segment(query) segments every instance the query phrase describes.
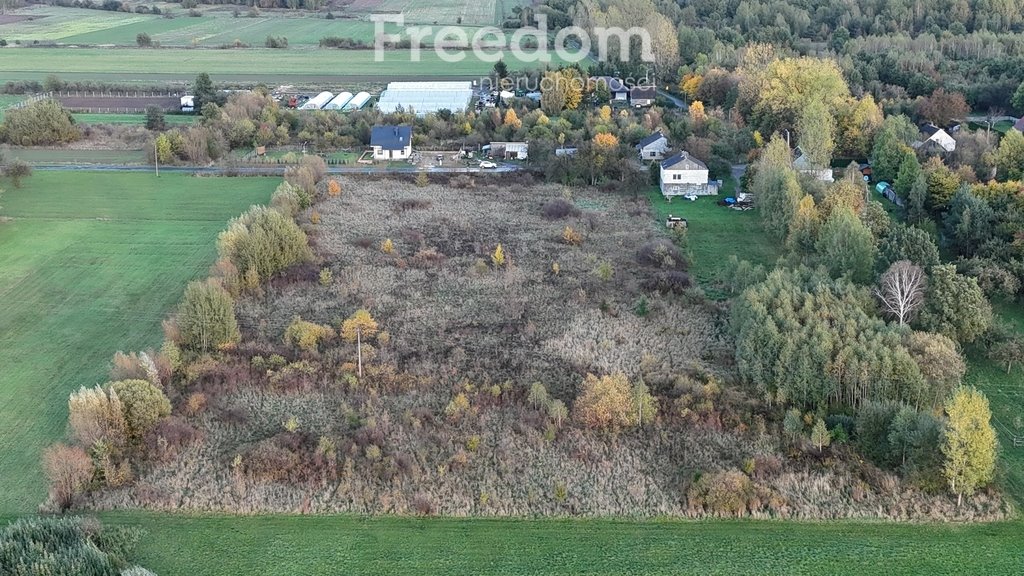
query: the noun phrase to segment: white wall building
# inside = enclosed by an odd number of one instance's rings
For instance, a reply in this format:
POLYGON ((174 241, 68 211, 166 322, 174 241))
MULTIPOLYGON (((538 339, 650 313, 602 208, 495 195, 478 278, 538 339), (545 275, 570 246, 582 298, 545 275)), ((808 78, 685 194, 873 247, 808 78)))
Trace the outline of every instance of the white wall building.
POLYGON ((707 166, 701 161, 690 156, 687 152, 683 151, 663 161, 660 165, 662 194, 666 197, 694 195, 698 196, 707 195, 714 195, 718 193, 718 185, 709 183, 709 172, 707 166))
POLYGON ((401 160, 408 159, 412 153, 412 126, 374 126, 371 133, 371 145, 374 160, 401 160))

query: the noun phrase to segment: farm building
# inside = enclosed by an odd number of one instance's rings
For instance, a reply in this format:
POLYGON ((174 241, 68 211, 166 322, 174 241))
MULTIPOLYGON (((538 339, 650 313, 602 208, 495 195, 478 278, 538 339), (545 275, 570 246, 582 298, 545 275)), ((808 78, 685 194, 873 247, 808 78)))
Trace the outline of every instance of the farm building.
POLYGON ((341 110, 354 96, 349 92, 341 92, 326 104, 322 109, 329 110, 341 110))
POLYGON ((674 196, 693 196, 713 195, 718 193, 717 185, 709 184, 709 172, 707 166, 702 162, 683 151, 663 161, 660 166, 662 194, 667 198, 674 196))
POLYGON ((460 112, 467 109, 473 97, 472 83, 468 81, 462 82, 395 82, 389 83, 387 88, 381 95, 377 104, 378 109, 384 113, 390 113, 398 110, 413 111, 420 117, 444 109, 454 112, 460 112))
POLYGON ((321 109, 329 103, 334 98, 334 94, 325 90, 309 100, 298 108, 300 110, 317 110, 321 109))
POLYGON ((371 95, 367 92, 363 91, 356 94, 342 109, 346 111, 358 110, 364 107, 371 99, 371 95))
POLYGON ((950 152, 955 151, 956 145, 956 141, 944 130, 932 124, 926 124, 921 126, 921 135, 923 139, 913 143, 914 149, 924 149, 925 151, 950 152))
POLYGON ((496 158, 500 157, 506 160, 526 160, 528 157, 528 144, 525 142, 491 142, 489 149, 490 156, 496 158))
POLYGON ((669 141, 659 130, 642 140, 636 145, 641 161, 656 160, 660 160, 664 159, 664 155, 669 149, 669 141))
POLYGON ((373 159, 378 160, 403 160, 409 158, 412 153, 412 126, 388 126, 374 126, 371 133, 371 146, 373 150, 373 159))
POLYGON ((595 88, 602 84, 607 87, 612 101, 617 101, 624 102, 628 100, 629 94, 629 90, 620 79, 609 76, 600 76, 590 78, 590 82, 594 84, 595 88))
POLYGON ((180 98, 180 112, 185 113, 191 113, 195 111, 194 102, 194 96, 187 95, 180 98))
POLYGON ((657 91, 655 87, 651 86, 646 87, 638 86, 631 89, 629 95, 631 105, 635 107, 644 107, 653 105, 655 102, 657 91))
POLYGON ((823 167, 813 166, 811 162, 798 146, 796 149, 796 157, 793 163, 793 168, 799 172, 811 176, 820 181, 829 183, 834 182, 834 177, 832 169, 828 167, 823 167))

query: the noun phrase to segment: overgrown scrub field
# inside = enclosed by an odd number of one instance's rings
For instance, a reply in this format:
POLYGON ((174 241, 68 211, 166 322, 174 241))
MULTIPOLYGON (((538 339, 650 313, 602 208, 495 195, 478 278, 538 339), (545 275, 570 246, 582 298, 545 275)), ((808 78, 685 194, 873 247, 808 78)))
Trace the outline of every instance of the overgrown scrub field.
POLYGON ((450 186, 418 186, 396 181, 342 180, 341 196, 324 199, 304 215, 320 261, 291 271, 237 303, 243 343, 220 356, 193 359, 165 389, 175 407, 173 432, 155 442, 135 484, 92 493, 89 507, 242 512, 338 512, 499 516, 535 515, 849 517, 993 519, 1005 513, 998 500, 982 494, 957 511, 944 496, 927 496, 900 483, 895 477, 858 462, 843 445, 820 454, 790 450, 780 441, 775 417, 736 386, 722 310, 689 288, 684 257, 650 220, 646 199, 552 186, 477 184, 463 175, 450 186), (643 383, 656 397, 661 409, 637 407, 645 426, 626 423, 618 435, 597 420, 604 409, 580 411, 590 373, 643 383), (368 309, 379 326, 363 336, 362 368, 358 368, 354 334, 339 344, 336 329, 359 308, 368 309))
POLYGON ((215 237, 226 221, 254 202, 265 202, 277 181, 264 179, 195 178, 168 173, 158 178, 147 174, 37 172, 15 191, 3 180, 2 215, 10 219, 0 223, 0 363, 4 368, 0 384, 0 510, 1 514, 33 511, 46 494, 39 463, 42 448, 62 435, 65 427, 68 393, 83 385, 91 386, 104 379, 110 356, 121 348, 159 346, 159 326, 168 309, 176 303, 186 282, 203 274, 213 259, 215 237))
POLYGON ((352 573, 371 575, 414 574, 478 575, 483 574, 522 575, 550 574, 653 575, 701 574, 862 575, 884 566, 885 574, 1016 574, 1024 559, 1019 543, 1020 523, 955 526, 839 522, 825 523, 731 521, 698 522, 672 521, 428 519, 318 516, 198 517, 156 514, 104 514, 105 523, 141 524, 149 533, 140 546, 140 562, 158 573, 216 576, 256 573, 274 576, 352 573))
MULTIPOLYGON (((335 83, 351 77, 379 77, 389 80, 412 76, 421 77, 479 76, 488 74, 494 64, 474 59, 470 53, 459 63, 443 62, 433 50, 421 50, 421 61, 413 62, 406 51, 387 51, 383 62, 374 61, 374 50, 278 50, 259 48, 232 50, 173 48, 153 49, 121 48, 6 48, 0 61, 0 81, 41 80, 52 73, 66 79, 153 82, 176 80, 192 82, 198 73, 207 72, 218 80, 287 81, 291 78, 321 77, 325 83, 335 83)), ((534 67, 533 63, 525 64, 506 59, 511 69, 534 67)))

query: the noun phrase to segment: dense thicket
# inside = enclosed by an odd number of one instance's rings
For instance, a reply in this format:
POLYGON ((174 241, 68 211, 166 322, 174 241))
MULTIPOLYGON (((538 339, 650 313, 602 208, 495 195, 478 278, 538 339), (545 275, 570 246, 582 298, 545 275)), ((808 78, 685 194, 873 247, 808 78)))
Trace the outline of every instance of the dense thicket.
POLYGON ((15 521, 0 530, 0 573, 11 576, 49 576, 54 575, 117 576, 130 567, 131 552, 143 534, 137 529, 118 527, 104 527, 96 520, 73 517, 61 518, 27 518, 15 521))
POLYGON ((810 407, 833 405, 857 406, 868 401, 891 401, 915 404, 930 400, 925 379, 910 353, 903 345, 901 332, 870 313, 870 296, 846 280, 831 280, 820 272, 803 268, 795 270, 775 270, 766 280, 747 289, 738 297, 732 309, 732 325, 736 336, 738 365, 741 376, 755 384, 770 399, 810 407))

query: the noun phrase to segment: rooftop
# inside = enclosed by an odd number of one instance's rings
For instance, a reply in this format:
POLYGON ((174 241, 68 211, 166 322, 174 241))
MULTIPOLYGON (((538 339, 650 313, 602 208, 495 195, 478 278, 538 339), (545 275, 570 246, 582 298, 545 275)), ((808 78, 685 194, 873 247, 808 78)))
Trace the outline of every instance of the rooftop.
POLYGON ((380 147, 385 150, 400 150, 411 144, 412 126, 386 126, 376 126, 372 128, 371 137, 371 146, 380 147))
POLYGON ((707 166, 701 161, 690 156, 687 152, 683 151, 661 162, 661 169, 682 170, 708 170, 707 166))

